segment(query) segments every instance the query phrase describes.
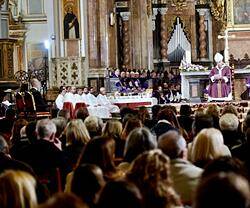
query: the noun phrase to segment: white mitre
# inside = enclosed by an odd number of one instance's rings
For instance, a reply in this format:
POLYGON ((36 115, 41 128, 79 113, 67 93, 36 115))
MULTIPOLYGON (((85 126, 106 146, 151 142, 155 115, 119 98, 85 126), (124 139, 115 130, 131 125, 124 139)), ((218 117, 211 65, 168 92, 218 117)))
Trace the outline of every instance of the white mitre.
POLYGON ((224 59, 223 55, 219 54, 221 53, 216 53, 214 57, 214 59, 216 62, 217 63, 221 62, 222 60, 223 62, 223 57, 224 59))

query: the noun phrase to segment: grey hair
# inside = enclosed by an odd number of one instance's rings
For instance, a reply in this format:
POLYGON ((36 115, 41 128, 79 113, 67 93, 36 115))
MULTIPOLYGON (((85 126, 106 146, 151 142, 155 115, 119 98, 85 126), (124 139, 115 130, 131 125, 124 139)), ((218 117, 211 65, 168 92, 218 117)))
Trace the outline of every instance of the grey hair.
POLYGON ((38 121, 36 126, 36 130, 38 139, 42 139, 48 137, 52 136, 51 135, 56 133, 56 125, 49 119, 43 119, 39 121, 38 121))
POLYGON ((132 131, 129 134, 125 144, 124 155, 126 161, 128 162, 132 162, 137 156, 145 151, 151 150, 157 148, 157 144, 156 137, 152 135, 150 131, 146 128, 137 128, 132 131))
POLYGON ((176 159, 176 158, 180 157, 181 153, 186 149, 186 142, 182 135, 178 132, 173 130, 171 130, 166 133, 160 136, 158 142, 158 148, 159 148, 168 156, 172 159, 176 159))

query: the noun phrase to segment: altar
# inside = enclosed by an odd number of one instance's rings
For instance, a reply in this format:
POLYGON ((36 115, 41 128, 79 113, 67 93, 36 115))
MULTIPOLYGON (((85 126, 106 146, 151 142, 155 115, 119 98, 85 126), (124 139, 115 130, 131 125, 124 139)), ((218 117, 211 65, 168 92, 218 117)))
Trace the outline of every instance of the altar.
MULTIPOLYGON (((209 84, 209 75, 210 71, 208 70, 206 71, 189 71, 181 72, 181 84, 182 98, 185 99, 189 100, 192 102, 202 102, 201 98, 203 97, 204 91, 209 84)), ((244 69, 238 69, 234 71, 234 84, 235 96, 235 100, 241 100, 240 96, 246 89, 246 85, 245 87, 246 82, 246 78, 250 76, 250 68, 246 68, 244 69)))
POLYGON ((134 109, 141 106, 145 106, 150 107, 154 105, 157 105, 157 99, 153 97, 152 98, 150 97, 132 96, 121 96, 117 97, 113 97, 109 99, 111 103, 116 105, 120 107, 128 107, 134 109))

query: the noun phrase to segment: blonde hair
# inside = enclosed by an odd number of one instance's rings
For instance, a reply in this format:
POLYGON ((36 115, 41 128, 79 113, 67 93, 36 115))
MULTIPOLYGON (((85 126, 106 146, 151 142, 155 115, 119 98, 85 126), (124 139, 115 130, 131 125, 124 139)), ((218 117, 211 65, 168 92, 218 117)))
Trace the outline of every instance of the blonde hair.
POLYGON ((122 125, 120 121, 116 120, 110 120, 106 122, 102 131, 102 136, 110 136, 112 137, 117 136, 121 136, 122 130, 122 125))
POLYGON ((35 178, 33 176, 26 172, 22 171, 17 171, 9 170, 0 175, 0 207, 5 208, 11 207, 16 208, 32 208, 36 206, 37 204, 37 200, 35 188, 36 184, 35 178))
POLYGON ((67 125, 65 130, 66 132, 66 140, 67 144, 72 144, 78 142, 85 144, 90 140, 90 137, 87 129, 85 125, 81 119, 77 119, 70 121, 67 125))
POLYGON ((224 144, 223 136, 221 132, 218 130, 214 128, 207 128, 209 129, 205 129, 201 130, 195 138, 191 147, 191 151, 190 158, 192 162, 203 161, 211 160, 217 158, 221 156, 230 155, 229 151, 228 149, 228 152, 223 151, 226 150, 226 146, 224 144))
POLYGON ((102 129, 103 123, 101 119, 95 116, 88 116, 84 121, 84 123, 86 126, 89 132, 90 131, 94 131, 94 132, 98 131, 102 129))
POLYGON ((219 121, 220 128, 222 131, 225 130, 233 131, 237 131, 239 125, 239 121, 237 116, 234 114, 230 113, 227 113, 222 116, 221 117, 219 121))

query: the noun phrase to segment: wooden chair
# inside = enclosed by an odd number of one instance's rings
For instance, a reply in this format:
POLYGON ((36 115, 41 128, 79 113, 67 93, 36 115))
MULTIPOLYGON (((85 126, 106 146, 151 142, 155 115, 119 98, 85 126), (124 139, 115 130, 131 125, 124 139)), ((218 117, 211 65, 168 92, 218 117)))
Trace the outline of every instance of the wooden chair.
POLYGON ((33 95, 29 92, 25 92, 24 94, 25 108, 26 113, 27 117, 34 118, 47 118, 51 117, 51 113, 49 112, 38 112, 36 111, 36 107, 33 95))

